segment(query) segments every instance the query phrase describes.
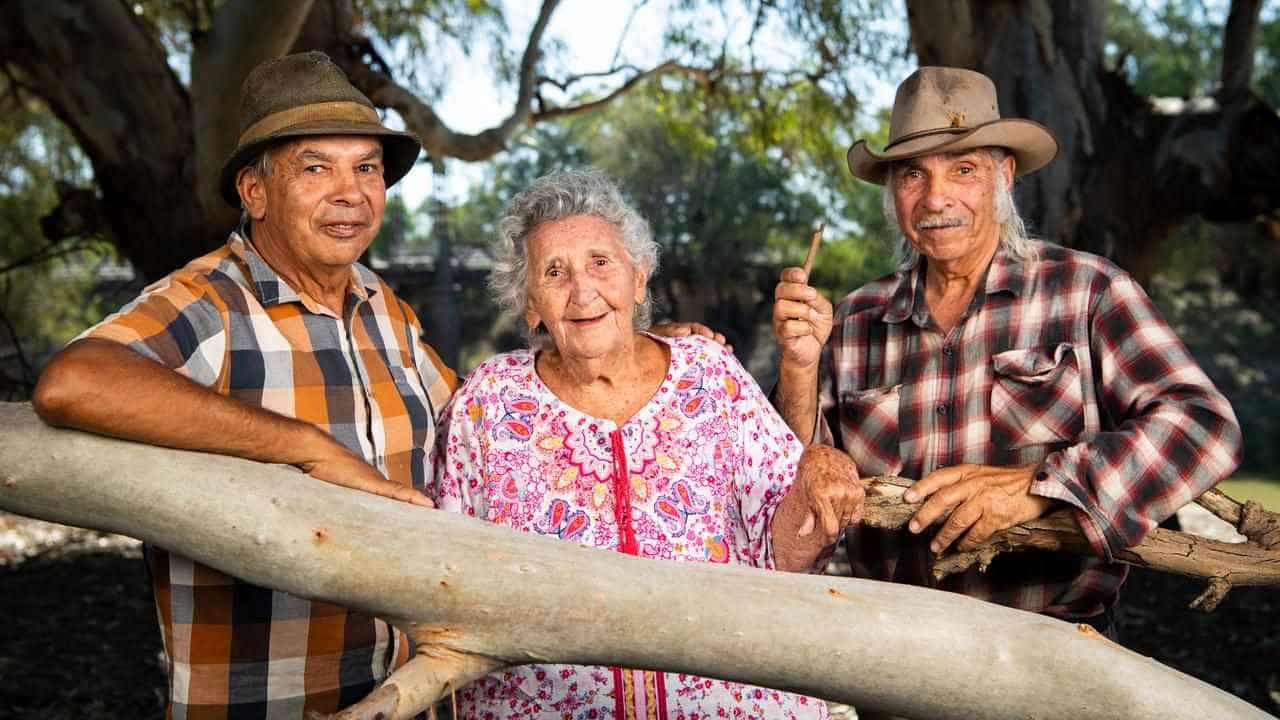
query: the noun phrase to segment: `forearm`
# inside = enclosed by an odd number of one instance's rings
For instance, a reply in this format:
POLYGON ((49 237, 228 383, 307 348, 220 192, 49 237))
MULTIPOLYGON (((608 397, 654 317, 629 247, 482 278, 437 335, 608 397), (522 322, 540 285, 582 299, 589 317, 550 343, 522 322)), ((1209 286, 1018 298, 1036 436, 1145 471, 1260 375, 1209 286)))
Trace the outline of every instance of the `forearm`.
POLYGON ((345 448, 315 426, 259 408, 219 394, 116 343, 97 339, 84 339, 69 345, 50 362, 39 379, 33 398, 34 409, 49 424, 167 447, 232 455, 260 461, 300 466, 345 452, 345 448))
POLYGON ((1232 416, 1210 424, 1180 414, 1177 418, 1146 417, 1124 423, 1118 429, 1096 434, 1087 441, 1050 454, 1040 466, 1031 486, 1031 493, 1067 502, 1077 510, 1075 517, 1100 558, 1110 559, 1114 553, 1141 542, 1145 535, 1178 508, 1190 502, 1229 475, 1239 463, 1240 434, 1232 416))
POLYGON ((779 413, 799 440, 806 445, 815 440, 815 430, 819 405, 818 398, 818 366, 797 367, 784 360, 780 365, 777 385, 774 394, 774 404, 779 413))

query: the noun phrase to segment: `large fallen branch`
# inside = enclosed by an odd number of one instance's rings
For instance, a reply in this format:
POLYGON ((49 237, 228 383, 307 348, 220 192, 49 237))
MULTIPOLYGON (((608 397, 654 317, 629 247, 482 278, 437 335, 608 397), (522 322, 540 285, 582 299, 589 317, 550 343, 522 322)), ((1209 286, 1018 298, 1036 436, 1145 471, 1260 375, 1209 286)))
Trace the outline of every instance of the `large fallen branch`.
MULTIPOLYGON (((1231 525, 1247 538, 1245 543, 1228 543, 1161 528, 1154 529, 1138 544, 1116 553, 1116 560, 1132 565, 1205 580, 1207 589, 1190 603, 1192 608, 1213 611, 1233 586, 1280 586, 1280 514, 1268 511, 1254 501, 1241 504, 1214 488, 1196 502, 1231 525)), ((936 578, 967 570, 975 564, 984 570, 999 553, 1036 549, 1089 555, 1094 552, 1079 527, 1066 511, 1061 511, 996 534, 984 545, 972 551, 951 553, 939 557, 932 566, 936 578)), ((920 505, 905 503, 900 496, 912 481, 892 476, 869 477, 866 523, 880 528, 901 528, 920 505)))
POLYGON ((791 690, 894 714, 942 719, 1019 718, 1191 720, 1270 717, 1230 694, 1113 644, 1090 629, 948 593, 869 581, 771 573, 745 568, 642 560, 517 532, 459 516, 410 506, 315 481, 294 470, 224 457, 162 449, 47 428, 26 405, 0 403, 0 508, 51 521, 132 535, 251 581, 378 614, 413 634, 422 654, 349 717, 406 718, 457 685, 499 666, 529 662, 610 664, 693 673, 791 690))

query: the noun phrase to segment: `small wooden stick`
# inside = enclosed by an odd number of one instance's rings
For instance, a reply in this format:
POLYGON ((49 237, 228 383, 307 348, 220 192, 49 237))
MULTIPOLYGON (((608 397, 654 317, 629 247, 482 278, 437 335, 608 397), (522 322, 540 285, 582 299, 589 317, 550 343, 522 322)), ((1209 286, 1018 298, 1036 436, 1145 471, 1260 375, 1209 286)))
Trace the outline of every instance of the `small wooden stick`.
POLYGON ((810 273, 817 254, 818 249, 821 243, 826 222, 822 222, 816 232, 813 234, 806 258, 803 264, 803 268, 807 277, 810 273))

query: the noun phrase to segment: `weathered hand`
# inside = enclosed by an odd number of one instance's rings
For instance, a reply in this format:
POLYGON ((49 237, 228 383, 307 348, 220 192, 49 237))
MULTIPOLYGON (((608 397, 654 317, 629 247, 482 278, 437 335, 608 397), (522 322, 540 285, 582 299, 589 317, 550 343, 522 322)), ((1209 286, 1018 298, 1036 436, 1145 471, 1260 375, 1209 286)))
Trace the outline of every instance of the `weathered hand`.
POLYGON ((920 533, 943 515, 950 513, 929 546, 933 552, 940 553, 963 535, 956 548, 962 551, 971 550, 987 540, 995 533, 1041 516, 1056 503, 1052 499, 1031 495, 1029 491, 1036 464, 1013 467, 1006 467, 966 464, 937 470, 914 484, 902 497, 908 502, 925 501, 908 523, 909 532, 920 533))
POLYGON ((865 494, 856 466, 847 454, 826 446, 810 445, 800 458, 794 490, 800 493, 800 500, 807 513, 797 533, 801 537, 806 537, 820 527, 826 546, 836 542, 844 528, 860 521, 863 514, 865 494))
POLYGON ((331 453, 323 459, 301 463, 299 467, 314 478, 337 485, 351 488, 429 508, 435 506, 432 501, 416 489, 389 481, 373 467, 344 447, 338 446, 338 450, 331 453))
POLYGON ((668 337, 682 337, 695 334, 711 339, 718 343, 727 347, 731 350, 732 346, 727 344, 725 336, 700 323, 694 322, 665 322, 653 326, 648 330, 657 335, 668 337))
POLYGON ((783 270, 775 290, 775 302, 772 321, 775 337, 781 351, 781 361, 800 367, 813 367, 818 363, 822 348, 831 334, 833 319, 833 305, 808 283, 808 275, 801 267, 791 267, 783 270))

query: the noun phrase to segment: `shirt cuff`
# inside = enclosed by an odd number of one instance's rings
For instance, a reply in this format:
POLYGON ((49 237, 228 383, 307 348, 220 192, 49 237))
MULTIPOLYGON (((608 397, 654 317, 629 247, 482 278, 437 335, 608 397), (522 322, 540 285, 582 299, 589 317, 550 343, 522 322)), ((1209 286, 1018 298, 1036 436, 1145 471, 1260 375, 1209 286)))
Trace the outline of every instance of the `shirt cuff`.
POLYGON ((1075 519, 1096 555, 1108 562, 1114 562, 1113 550, 1107 540, 1105 529, 1106 524, 1096 516, 1094 508, 1079 496, 1074 476, 1061 469, 1063 451, 1050 454, 1034 472, 1029 490, 1030 494, 1062 501, 1072 506, 1075 519))

